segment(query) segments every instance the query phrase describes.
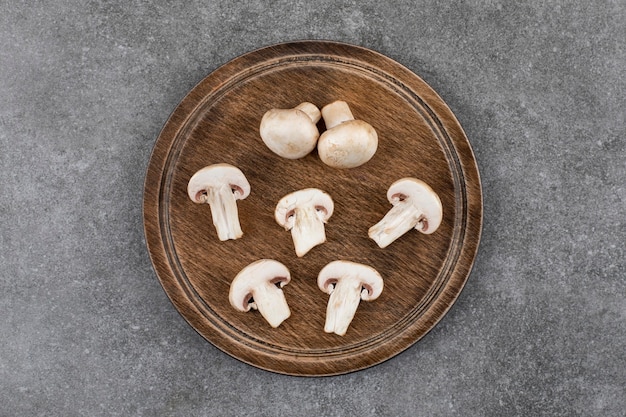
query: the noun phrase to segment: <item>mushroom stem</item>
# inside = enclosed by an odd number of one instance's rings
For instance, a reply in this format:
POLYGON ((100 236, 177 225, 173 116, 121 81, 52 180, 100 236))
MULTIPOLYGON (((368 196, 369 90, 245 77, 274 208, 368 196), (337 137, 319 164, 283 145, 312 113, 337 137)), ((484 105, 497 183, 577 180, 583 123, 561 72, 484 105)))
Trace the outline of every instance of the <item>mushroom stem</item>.
POLYGON ((368 232, 370 238, 374 240, 380 248, 385 248, 394 241, 407 232, 418 225, 423 217, 424 212, 408 200, 399 201, 399 202, 390 209, 380 222, 370 228, 368 232))
POLYGON ((213 222, 217 232, 218 238, 222 241, 240 238, 243 234, 239 221, 236 199, 230 185, 225 184, 218 187, 213 187, 208 190, 205 202, 209 204, 213 222))
POLYGON ((325 123, 327 129, 331 129, 338 125, 347 121, 354 120, 354 117, 350 109, 348 104, 344 101, 340 101, 338 100, 327 105, 322 108, 321 113, 325 123))
POLYGON ((321 118, 321 112, 318 107, 313 104, 309 102, 304 102, 295 107, 295 108, 302 111, 310 118, 313 123, 317 123, 321 118))
POLYGON ((262 285, 260 285, 254 289, 252 295, 253 301, 249 304, 251 308, 258 310, 265 319, 273 328, 277 328, 283 321, 290 317, 290 311, 282 290, 270 282, 267 282, 262 285))
POLYGON ((294 226, 291 230, 292 237, 296 253, 298 257, 302 257, 313 247, 326 241, 325 230, 323 216, 320 216, 317 209, 312 206, 305 206, 296 209, 294 214, 295 218, 294 226))
POLYGON ((328 333, 334 333, 341 336, 345 335, 350 324, 353 319, 364 291, 367 295, 367 290, 362 288, 360 280, 344 279, 335 283, 328 302, 326 316, 324 331, 328 333))

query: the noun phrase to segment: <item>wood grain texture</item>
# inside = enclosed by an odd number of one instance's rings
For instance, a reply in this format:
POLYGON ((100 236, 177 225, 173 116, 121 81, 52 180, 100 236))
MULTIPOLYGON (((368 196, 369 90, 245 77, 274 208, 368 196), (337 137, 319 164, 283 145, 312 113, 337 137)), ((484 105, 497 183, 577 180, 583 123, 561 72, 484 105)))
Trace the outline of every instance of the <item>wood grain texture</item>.
POLYGON ((307 41, 270 46, 238 57, 207 76, 183 100, 170 117, 157 140, 148 166, 144 194, 144 224, 148 249, 159 280, 178 311, 205 338, 226 353, 262 369, 292 375, 333 375, 359 370, 387 360, 415 343, 441 319, 456 299, 468 277, 478 247, 482 220, 482 196, 478 171, 469 142, 454 115, 436 93, 414 73, 387 57, 361 47, 329 42, 307 41), (265 147, 259 135, 259 122, 269 108, 290 108, 306 100, 320 107, 335 100, 348 101, 355 117, 371 123, 379 134, 379 150, 366 165, 345 171, 323 165, 315 152, 299 160, 284 160, 265 147), (380 220, 390 207, 385 192, 393 181, 410 175, 426 181, 440 196, 445 213, 440 228, 428 237, 413 230, 382 250, 367 235, 368 228, 380 220), (317 273, 328 263, 341 258, 376 267, 386 282, 381 298, 371 302, 362 302, 345 337, 323 333, 327 296, 316 287, 317 273), (199 168, 222 161, 239 167, 251 183, 251 195, 238 204, 243 238, 220 243, 212 226, 209 206, 193 204, 185 194, 188 180, 199 168), (285 264, 292 272, 292 282, 283 289, 293 315, 278 328, 273 330, 257 312, 239 313, 228 304, 229 283, 242 268, 260 258, 273 258, 285 264), (312 249, 304 258, 296 258, 290 234, 275 223, 273 214, 276 203, 285 194, 306 187, 317 187, 329 193, 335 201, 335 212, 326 225, 327 242, 312 249))

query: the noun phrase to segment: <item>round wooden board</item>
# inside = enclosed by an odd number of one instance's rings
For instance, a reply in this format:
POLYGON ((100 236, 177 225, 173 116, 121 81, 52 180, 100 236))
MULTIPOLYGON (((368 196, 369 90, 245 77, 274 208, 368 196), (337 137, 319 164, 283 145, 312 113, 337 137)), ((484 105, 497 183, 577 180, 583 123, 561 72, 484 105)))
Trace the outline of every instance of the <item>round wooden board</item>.
POLYGON ((447 105, 423 80, 397 62, 365 48, 333 42, 303 41, 266 47, 238 57, 214 71, 189 92, 170 117, 157 140, 148 166, 144 194, 144 225, 149 253, 161 284, 178 311, 206 339, 225 352, 249 364, 278 373, 309 376, 342 374, 366 368, 393 357, 419 340, 443 317, 460 293, 468 277, 478 247, 482 220, 482 199, 480 181, 475 159, 465 134, 447 105), (337 99, 348 102, 356 118, 370 122, 379 134, 379 148, 372 160, 360 167, 343 171, 323 165, 315 152, 299 160, 286 160, 272 153, 263 143, 258 134, 261 117, 270 108, 291 108, 306 100, 321 107, 337 99), (368 228, 379 221, 390 208, 385 191, 397 179, 412 176, 426 181, 441 198, 444 214, 440 228, 430 236, 412 230, 383 250, 367 237, 368 228), (316 276, 325 264, 340 259, 372 265, 384 277, 385 287, 381 296, 373 302, 361 302, 345 337, 323 332, 328 296, 317 289, 316 276), (220 243, 212 224, 209 206, 194 204, 185 193, 189 179, 199 168, 216 163, 228 163, 239 167, 250 181, 252 191, 248 198, 237 203, 244 237, 220 243), (272 329, 257 311, 239 313, 228 304, 229 283, 243 267, 260 258, 273 258, 288 266, 293 280, 283 289, 292 314, 279 328, 272 329), (275 222, 273 215, 276 202, 286 194, 310 186, 327 191, 335 201, 335 212, 326 225, 327 242, 315 247, 301 259, 295 255, 291 235, 275 222))

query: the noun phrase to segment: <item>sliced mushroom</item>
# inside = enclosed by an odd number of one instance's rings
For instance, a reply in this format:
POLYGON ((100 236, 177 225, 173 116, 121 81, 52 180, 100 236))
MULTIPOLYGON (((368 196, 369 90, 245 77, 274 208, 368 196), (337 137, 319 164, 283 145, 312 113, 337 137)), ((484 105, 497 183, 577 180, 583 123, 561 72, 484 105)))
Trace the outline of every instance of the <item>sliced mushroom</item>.
POLYGON ((374 268, 366 265, 348 261, 339 260, 327 264, 319 273, 317 282, 320 289, 330 295, 327 307, 324 331, 342 336, 346 334, 347 330, 355 315, 360 300, 370 301, 379 297, 382 292, 384 284, 382 277, 374 268))
POLYGON ((320 136, 317 146, 319 157, 326 164, 335 168, 352 168, 360 166, 370 160, 376 152, 378 145, 378 136, 376 130, 367 122, 360 120, 355 120, 348 104, 344 101, 336 101, 323 107, 321 111, 327 130, 320 136))
POLYGON ((292 109, 272 109, 266 112, 263 117, 260 124, 260 135, 263 141, 270 150, 282 157, 290 159, 296 159, 304 157, 308 154, 315 148, 319 136, 319 132, 316 123, 320 120, 321 116, 320 110, 313 104, 308 102, 304 102, 292 109))
POLYGON ((289 194, 283 197, 278 203, 275 210, 275 219, 278 224, 284 227, 287 231, 291 230, 292 238, 294 243, 295 251, 298 257, 302 257, 311 249, 315 246, 325 242, 326 238, 324 225, 333 214, 334 206, 333 200, 328 194, 321 190, 314 188, 307 188, 289 194))
POLYGON ((274 328, 278 327, 281 323, 289 317, 291 313, 285 298, 282 288, 290 282, 290 273, 286 266, 279 262, 271 259, 261 259, 250 264, 240 271, 231 283, 229 294, 229 303, 237 310, 241 312, 247 312, 251 309, 258 310, 267 322, 274 328))
POLYGON ((236 200, 244 199, 250 194, 250 185, 241 170, 229 164, 221 163, 205 167, 196 172, 189 181, 187 191, 192 202, 209 204, 213 222, 220 240, 237 239, 243 235, 239 220, 236 200))
POLYGON ((393 206, 380 222, 370 228, 368 234, 381 248, 385 248, 405 233, 414 228, 424 234, 431 234, 440 226, 443 214, 441 201, 436 193, 424 182, 415 178, 403 178, 393 183, 388 190, 387 195, 388 200, 393 206))

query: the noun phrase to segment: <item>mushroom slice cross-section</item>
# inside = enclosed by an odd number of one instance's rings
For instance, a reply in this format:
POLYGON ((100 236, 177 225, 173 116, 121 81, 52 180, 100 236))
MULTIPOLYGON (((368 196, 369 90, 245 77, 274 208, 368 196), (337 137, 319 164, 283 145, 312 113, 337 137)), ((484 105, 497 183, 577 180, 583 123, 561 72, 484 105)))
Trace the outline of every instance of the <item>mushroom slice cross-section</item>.
POLYGON ((305 156, 311 152, 316 146, 319 135, 319 131, 316 124, 321 118, 321 111, 313 104, 308 102, 304 102, 291 109, 271 109, 266 112, 262 118, 259 129, 260 136, 267 147, 273 152, 282 157, 289 159, 297 159, 305 156))
POLYGON ((327 129, 319 138, 317 146, 319 156, 323 163, 335 168, 355 168, 369 161, 377 151, 378 143, 378 136, 376 130, 368 123, 362 120, 355 120, 347 102, 338 100, 323 107, 321 113, 327 129))
POLYGON ((243 234, 241 229, 236 201, 247 197, 250 192, 250 185, 242 171, 236 167, 229 164, 219 163, 202 168, 190 178, 187 189, 189 198, 196 203, 205 203, 209 205, 214 226, 221 241, 240 238, 243 234))
POLYGON ((266 321, 274 328, 278 327, 281 323, 289 317, 291 313, 285 298, 282 288, 290 282, 291 278, 290 273, 286 266, 276 260, 268 259, 261 259, 250 264, 241 270, 231 283, 229 294, 229 302, 237 311, 246 312, 252 309, 258 310, 266 321))
POLYGON ((380 222, 370 228, 368 232, 369 237, 375 241, 379 247, 384 248, 409 231, 414 228, 424 234, 431 234, 439 227, 443 215, 442 204, 438 196, 429 185, 419 179, 408 177, 396 181, 389 188, 387 194, 388 201, 394 206, 387 213, 380 222))
POLYGON ((326 241, 325 224, 332 215, 334 208, 334 204, 332 198, 328 194, 321 190, 316 188, 307 188, 288 194, 281 199, 278 203, 275 210, 275 219, 278 224, 284 227, 286 231, 291 231, 293 241, 296 253, 298 257, 302 257, 315 246, 320 244, 326 241))
POLYGON ((375 269, 367 265, 348 261, 339 260, 328 263, 319 273, 317 282, 320 289, 330 295, 327 306, 325 326, 324 331, 342 336, 346 334, 348 328, 354 317, 359 304, 360 300, 369 301, 374 300, 379 297, 382 292, 384 284, 382 277, 375 269))

